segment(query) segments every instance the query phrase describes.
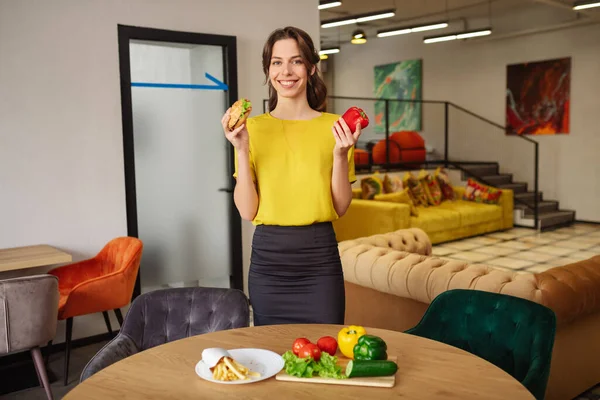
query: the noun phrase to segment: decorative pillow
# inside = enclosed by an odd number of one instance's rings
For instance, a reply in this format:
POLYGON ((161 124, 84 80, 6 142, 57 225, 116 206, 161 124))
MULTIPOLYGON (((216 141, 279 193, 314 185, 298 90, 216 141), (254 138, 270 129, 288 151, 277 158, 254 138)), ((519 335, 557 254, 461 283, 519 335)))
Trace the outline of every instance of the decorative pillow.
POLYGON ((389 202, 393 202, 407 204, 410 206, 410 212, 412 216, 418 217, 418 211, 412 200, 410 194, 410 190, 407 188, 399 192, 384 194, 379 194, 374 196, 374 200, 379 201, 389 202))
POLYGON ((436 180, 432 177, 430 173, 422 169, 418 177, 419 183, 423 186, 429 205, 439 205, 442 200, 442 195, 441 190, 436 180))
POLYGON ((387 174, 384 175, 383 183, 384 193, 393 193, 402 191, 403 187, 402 179, 400 177, 396 176, 391 176, 387 174))
POLYGON ((362 191, 362 199, 373 199, 375 195, 383 193, 383 184, 380 178, 375 173, 374 175, 361 179, 360 183, 362 191))
POLYGON ((479 203, 494 204, 498 204, 500 197, 503 191, 480 183, 470 178, 469 177, 467 183, 463 197, 464 200, 477 202, 479 203))
POLYGON ((427 207, 429 204, 424 188, 420 183, 419 180, 414 177, 411 172, 406 172, 404 176, 403 181, 404 187, 408 188, 413 200, 413 203, 417 206, 421 205, 427 207))
POLYGON ((442 199, 445 200, 451 200, 451 201, 455 200, 455 194, 451 182, 447 173, 443 168, 439 167, 435 170, 434 177, 438 183, 442 193, 442 199))

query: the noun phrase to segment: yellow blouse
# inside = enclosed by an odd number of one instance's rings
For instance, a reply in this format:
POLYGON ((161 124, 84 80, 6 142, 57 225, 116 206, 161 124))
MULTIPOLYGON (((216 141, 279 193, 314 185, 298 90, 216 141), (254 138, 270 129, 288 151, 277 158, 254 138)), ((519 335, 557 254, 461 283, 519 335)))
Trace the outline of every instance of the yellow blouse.
MULTIPOLYGON (((249 134, 250 162, 253 179, 256 184, 259 200, 258 212, 253 221, 254 225, 302 226, 320 222, 332 221, 338 218, 332 202, 331 184, 333 164, 333 151, 335 144, 332 128, 339 115, 324 112, 318 117, 308 120, 280 120, 267 113, 247 119, 247 129, 249 134)), ((354 147, 348 152, 349 166, 349 182, 355 182, 354 147)), ((235 172, 233 176, 237 178, 238 165, 236 152, 235 163, 235 172)))

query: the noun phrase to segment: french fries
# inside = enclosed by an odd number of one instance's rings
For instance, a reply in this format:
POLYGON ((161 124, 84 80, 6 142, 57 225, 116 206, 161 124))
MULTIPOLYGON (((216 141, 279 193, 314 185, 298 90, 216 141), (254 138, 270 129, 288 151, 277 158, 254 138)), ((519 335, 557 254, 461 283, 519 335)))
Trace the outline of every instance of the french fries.
POLYGON ((246 367, 231 358, 227 357, 223 357, 215 366, 213 370, 213 379, 223 381, 247 380, 251 378, 248 377, 260 377, 259 373, 251 371, 246 367))

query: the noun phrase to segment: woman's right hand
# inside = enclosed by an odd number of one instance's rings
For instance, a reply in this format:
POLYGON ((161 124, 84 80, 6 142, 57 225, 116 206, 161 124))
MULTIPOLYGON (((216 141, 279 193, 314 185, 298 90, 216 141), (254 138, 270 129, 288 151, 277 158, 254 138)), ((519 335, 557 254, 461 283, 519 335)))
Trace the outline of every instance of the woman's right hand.
POLYGON ((222 124, 223 130, 228 141, 235 147, 238 152, 243 151, 248 151, 249 147, 249 135, 245 123, 239 127, 232 131, 229 131, 228 124, 231 108, 229 108, 224 115, 222 119, 222 124))

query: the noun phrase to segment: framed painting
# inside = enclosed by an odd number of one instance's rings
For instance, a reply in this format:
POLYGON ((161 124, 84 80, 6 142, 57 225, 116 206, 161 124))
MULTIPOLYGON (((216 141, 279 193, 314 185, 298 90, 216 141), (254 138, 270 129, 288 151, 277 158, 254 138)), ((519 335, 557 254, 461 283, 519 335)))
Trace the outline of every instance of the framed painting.
MULTIPOLYGON (((420 102, 422 94, 422 60, 409 60, 378 66, 374 67, 374 94, 376 98, 396 99, 401 101, 389 101, 389 125, 390 133, 403 130, 420 131, 422 122, 422 106, 420 102)), ((374 132, 379 133, 385 133, 386 128, 385 113, 385 102, 377 101, 375 105, 375 121, 374 132)))
POLYGON ((506 134, 513 135, 569 134, 570 128, 569 120, 570 100, 571 58, 561 58, 536 62, 508 65, 507 70, 506 111, 506 134))

